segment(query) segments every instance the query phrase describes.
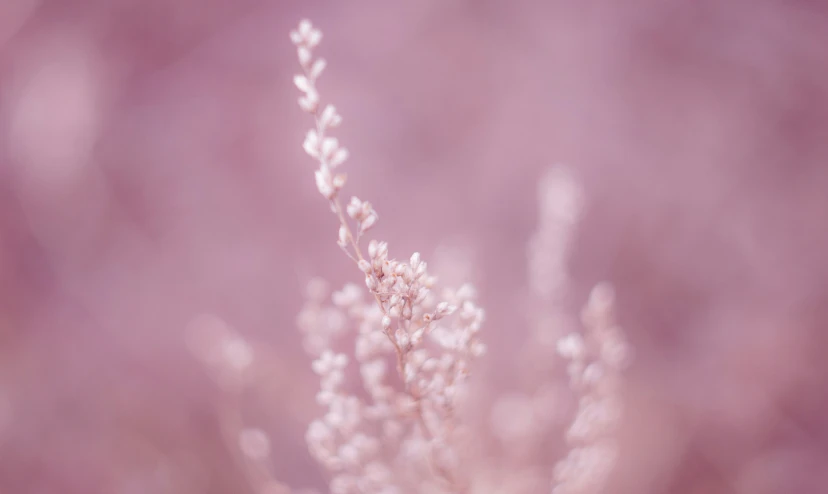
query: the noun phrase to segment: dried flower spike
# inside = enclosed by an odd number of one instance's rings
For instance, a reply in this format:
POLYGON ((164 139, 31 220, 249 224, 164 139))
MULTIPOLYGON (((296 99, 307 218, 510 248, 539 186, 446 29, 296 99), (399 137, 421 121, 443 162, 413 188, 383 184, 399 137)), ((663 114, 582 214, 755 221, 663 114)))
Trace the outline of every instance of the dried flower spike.
POLYGON ((291 33, 303 73, 295 76, 294 83, 302 94, 298 105, 314 117, 314 127, 307 132, 302 148, 316 162, 315 185, 340 220, 337 243, 363 274, 371 300, 365 302, 355 284, 333 294, 334 307, 321 306, 319 298, 310 299, 300 315, 300 325, 306 336, 306 348, 317 358, 312 365, 322 382, 317 401, 329 409, 325 417, 310 424, 306 438, 313 456, 334 474, 329 485, 333 494, 402 492, 412 484, 432 492, 466 492, 465 481, 459 474, 457 453, 451 446, 460 426, 455 417, 458 389, 466 380, 471 362, 486 351, 478 336, 485 314, 474 302, 475 289, 447 290, 441 302, 431 291, 435 281, 417 252, 410 256, 408 263, 389 258, 388 244, 371 240, 366 258, 360 245, 361 237, 377 223, 379 216, 370 202, 353 197, 344 209, 339 195, 345 184, 345 176, 333 172, 348 159, 348 151, 328 132, 342 122, 333 104, 321 108, 316 82, 326 64, 323 59, 314 59, 313 51, 322 36, 307 20, 291 33), (332 341, 348 323, 358 329, 354 354, 369 400, 348 394, 343 387, 347 355, 333 353, 332 341), (399 388, 388 383, 386 359, 392 360, 404 384, 399 388), (430 472, 431 480, 419 479, 422 470, 430 472), (389 458, 379 456, 378 451, 393 452, 389 458))

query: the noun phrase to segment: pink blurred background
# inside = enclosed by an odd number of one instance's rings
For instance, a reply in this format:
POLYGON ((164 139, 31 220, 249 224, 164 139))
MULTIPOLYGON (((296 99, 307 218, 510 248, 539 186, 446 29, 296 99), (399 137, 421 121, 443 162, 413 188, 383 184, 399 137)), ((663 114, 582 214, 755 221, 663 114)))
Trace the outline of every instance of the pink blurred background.
POLYGON ((249 416, 273 436, 274 475, 295 487, 321 487, 324 476, 306 452, 303 430, 315 413, 315 383, 295 325, 304 283, 313 275, 360 281, 335 244, 336 222, 313 186, 313 165, 300 148, 309 120, 298 108, 291 77, 299 69, 287 32, 307 16, 326 34, 319 52, 330 62, 319 89, 345 116, 340 138, 351 151, 348 192, 372 200, 382 217, 374 235, 389 242, 395 257, 419 250, 427 256, 445 242, 469 246, 488 319, 485 334, 493 350, 478 377, 494 390, 515 387, 514 359, 525 335, 526 244, 537 222, 536 182, 548 164, 570 162, 584 179, 589 207, 570 266, 577 282, 573 307, 597 280, 615 282, 623 324, 636 349, 616 492, 644 493, 828 493, 826 322, 828 318, 828 7, 819 1, 696 1, 499 2, 489 1, 346 2, 235 0, 5 0, 0 5, 0 493, 241 493, 250 488, 218 431, 221 392, 186 346, 186 327, 198 314, 216 314, 243 335, 270 348, 259 394, 249 399, 249 416))

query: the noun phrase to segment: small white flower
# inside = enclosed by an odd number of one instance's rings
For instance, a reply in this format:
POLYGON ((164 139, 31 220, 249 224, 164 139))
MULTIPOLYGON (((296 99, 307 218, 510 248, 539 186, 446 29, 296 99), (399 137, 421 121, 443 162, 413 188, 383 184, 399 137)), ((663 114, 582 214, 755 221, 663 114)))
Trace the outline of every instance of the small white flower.
POLYGON ((395 333, 395 338, 399 346, 403 348, 407 347, 410 341, 408 333, 402 328, 398 328, 395 333))
POLYGON ((360 222, 359 226, 361 234, 367 231, 375 224, 378 219, 378 215, 372 211, 364 220, 360 222))
POLYGON ((311 88, 310 82, 308 80, 305 75, 294 75, 294 83, 299 90, 303 92, 308 92, 311 88))
POLYGON ((334 137, 327 137, 323 139, 321 147, 322 153, 326 158, 329 158, 333 152, 337 150, 339 146, 338 139, 334 137))
POLYGON ((305 46, 297 46, 297 56, 300 62, 303 67, 307 65, 310 61, 312 57, 312 53, 310 49, 305 46))
POLYGON ((306 45, 311 48, 317 46, 321 40, 322 36, 321 32, 313 27, 310 21, 304 18, 299 24, 296 30, 291 31, 290 36, 291 41, 297 45, 306 45))
POLYGON ((321 194, 328 199, 332 199, 336 193, 336 188, 334 187, 333 178, 327 166, 322 165, 315 173, 316 183, 318 189, 321 194))
POLYGON ((369 262, 363 259, 360 259, 357 264, 360 270, 367 274, 371 272, 373 268, 369 262))
POLYGON ((456 310, 456 306, 451 305, 447 302, 442 302, 437 305, 435 314, 434 315, 434 319, 437 320, 442 318, 451 314, 456 310))
POLYGON ((332 123, 337 116, 336 108, 332 105, 328 104, 322 112, 320 116, 320 124, 324 127, 331 126, 332 123))
POLYGON ((311 78, 315 79, 319 77, 325 69, 326 65, 326 61, 321 58, 316 60, 311 68, 310 73, 311 78))
MULTIPOLYGON (((361 218, 362 205, 362 201, 357 197, 353 196, 350 201, 346 207, 346 211, 351 218, 359 221, 361 218)), ((369 253, 370 255, 370 245, 377 245, 373 240, 369 246, 369 253)))
POLYGON ((319 140, 318 135, 316 131, 312 129, 307 132, 303 145, 303 147, 307 154, 315 158, 319 156, 319 140))
POLYGON ((337 244, 344 249, 347 245, 348 241, 348 233, 347 228, 342 224, 339 229, 337 244))
POLYGON ((310 88, 305 94, 298 99, 298 103, 303 110, 309 113, 312 113, 316 111, 319 101, 319 97, 318 93, 314 88, 310 88))
POLYGON ((334 152, 330 158, 330 164, 332 167, 336 167, 340 165, 346 161, 349 156, 349 153, 347 149, 343 147, 340 147, 334 152))

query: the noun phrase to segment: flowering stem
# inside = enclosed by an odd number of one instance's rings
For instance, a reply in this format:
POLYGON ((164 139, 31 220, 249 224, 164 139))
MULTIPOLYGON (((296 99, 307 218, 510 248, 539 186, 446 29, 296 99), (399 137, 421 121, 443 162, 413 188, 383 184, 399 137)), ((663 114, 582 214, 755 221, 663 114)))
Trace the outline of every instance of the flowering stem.
MULTIPOLYGON (((421 396, 413 393, 404 373, 406 352, 397 342, 392 332, 389 328, 385 333, 395 350, 399 375, 403 381, 406 393, 415 401, 415 417, 422 430, 426 440, 431 443, 435 436, 426 422, 421 408, 421 396)), ((365 260, 357 241, 345 217, 339 198, 335 196, 331 201, 332 209, 338 217, 341 225, 345 229, 347 241, 352 248, 356 257, 356 262, 365 260)), ((436 463, 432 453, 429 457, 429 464, 435 474, 445 482, 455 491, 459 494, 467 491, 457 484, 450 472, 436 463)), ((384 317, 388 314, 378 293, 372 291, 375 300, 384 317)), ((350 253, 346 250, 350 257, 350 253)))
MULTIPOLYGON (((348 214, 360 223, 359 235, 354 235, 339 199, 339 192, 345 182, 345 175, 332 176, 332 170, 346 159, 347 153, 339 147, 335 138, 326 138, 325 132, 328 128, 337 126, 340 118, 330 104, 320 113, 319 96, 315 86, 316 79, 325 66, 324 59, 313 60, 311 49, 318 44, 321 34, 312 28, 309 22, 303 21, 299 30, 290 35, 297 46, 303 74, 295 77, 294 82, 304 95, 299 102, 301 107, 314 117, 315 128, 309 132, 305 142, 305 151, 317 160, 320 166, 316 173, 317 188, 329 201, 332 210, 340 221, 339 245, 349 258, 361 268, 369 263, 362 254, 359 243, 362 233, 376 221, 376 214, 372 211, 373 216, 358 217, 348 209, 348 214)), ((397 369, 404 386, 404 391, 413 401, 415 418, 430 449, 428 457, 429 464, 435 475, 447 484, 453 492, 461 494, 467 491, 459 486, 449 471, 435 460, 434 445, 437 435, 429 427, 423 413, 422 396, 414 390, 406 376, 407 357, 413 344, 397 341, 396 334, 403 327, 398 317, 396 331, 392 330, 391 323, 383 323, 383 331, 393 346, 396 355, 397 369)), ((378 275, 366 272, 370 290, 385 321, 391 321, 391 316, 376 286, 370 286, 370 282, 377 281, 378 275)), ((407 308, 411 311, 411 300, 404 297, 409 304, 407 308)), ((410 329, 410 321, 405 321, 406 329, 410 329)))

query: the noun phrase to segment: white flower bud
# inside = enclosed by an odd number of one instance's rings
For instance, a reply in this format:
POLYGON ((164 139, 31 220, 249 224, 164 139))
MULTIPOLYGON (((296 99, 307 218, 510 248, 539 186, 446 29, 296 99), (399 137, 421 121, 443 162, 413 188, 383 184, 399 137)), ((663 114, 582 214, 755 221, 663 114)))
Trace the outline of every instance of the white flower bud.
POLYGON ((337 244, 344 249, 347 245, 348 240, 347 239, 348 235, 347 234, 347 229, 344 225, 340 225, 339 232, 337 244))
POLYGON ((294 75, 294 83, 299 90, 303 92, 308 92, 311 87, 309 82, 307 78, 303 75, 294 75))
POLYGON ((316 60, 311 68, 310 73, 311 77, 314 79, 318 78, 326 67, 326 61, 321 58, 316 60))
POLYGON ((336 114, 336 110, 334 106, 329 103, 322 112, 320 116, 320 123, 322 127, 327 127, 332 119, 336 114))
POLYGON ((341 147, 335 151, 330 158, 330 164, 332 167, 336 167, 340 165, 346 161, 349 156, 349 153, 347 149, 343 147, 341 147))
POLYGON ((298 35, 301 42, 307 42, 308 37, 313 30, 313 25, 309 19, 302 19, 299 23, 297 30, 295 31, 298 35))
POLYGON ((372 213, 366 217, 363 221, 360 222, 360 231, 364 233, 370 229, 376 223, 378 219, 378 215, 372 211, 372 213))
POLYGON ((386 330, 390 329, 391 323, 391 319, 388 315, 384 315, 382 319, 382 327, 386 330))
POLYGON ((308 155, 315 158, 319 156, 319 152, 318 145, 319 147, 318 135, 315 130, 309 130, 305 138, 303 145, 304 149, 308 155))
POLYGON ((419 344, 422 340, 425 330, 425 328, 420 328, 413 333, 411 337, 411 342, 414 346, 415 345, 419 344))
POLYGON ((363 259, 362 259, 358 261, 358 266, 360 270, 367 274, 371 272, 372 268, 371 264, 367 261, 363 259))
POLYGON ((320 169, 315 172, 316 185, 321 194, 328 199, 332 199, 335 196, 336 190, 333 183, 333 179, 328 168, 323 165, 320 169))
POLYGON ((322 154, 328 158, 339 146, 337 138, 333 137, 327 137, 323 139, 321 146, 322 154))
POLYGON ((320 30, 313 29, 309 33, 306 39, 307 44, 312 48, 318 45, 322 38, 322 34, 320 30))
POLYGON ((301 46, 297 48, 297 54, 299 61, 302 66, 306 66, 310 62, 312 55, 310 50, 307 47, 301 46))
POLYGON ((456 310, 455 306, 451 305, 447 302, 440 302, 436 308, 435 319, 441 318, 451 314, 456 310))
POLYGON ((381 258, 383 259, 387 257, 388 253, 388 244, 385 242, 379 242, 377 248, 377 257, 381 258))
POLYGON ((398 328, 395 333, 395 338, 397 342, 400 347, 405 348, 409 344, 410 340, 408 333, 404 329, 398 328))
MULTIPOLYGON (((360 221, 362 218, 360 214, 361 212, 362 202, 357 196, 352 196, 350 201, 346 207, 346 211, 350 217, 358 221, 360 221)), ((370 255, 371 246, 369 243, 369 253, 370 255)), ((372 241, 372 244, 375 244, 375 241, 372 241)))
POLYGON ((305 111, 310 113, 314 113, 318 106, 319 100, 319 96, 317 90, 310 88, 304 95, 299 98, 299 104, 301 108, 305 111))

